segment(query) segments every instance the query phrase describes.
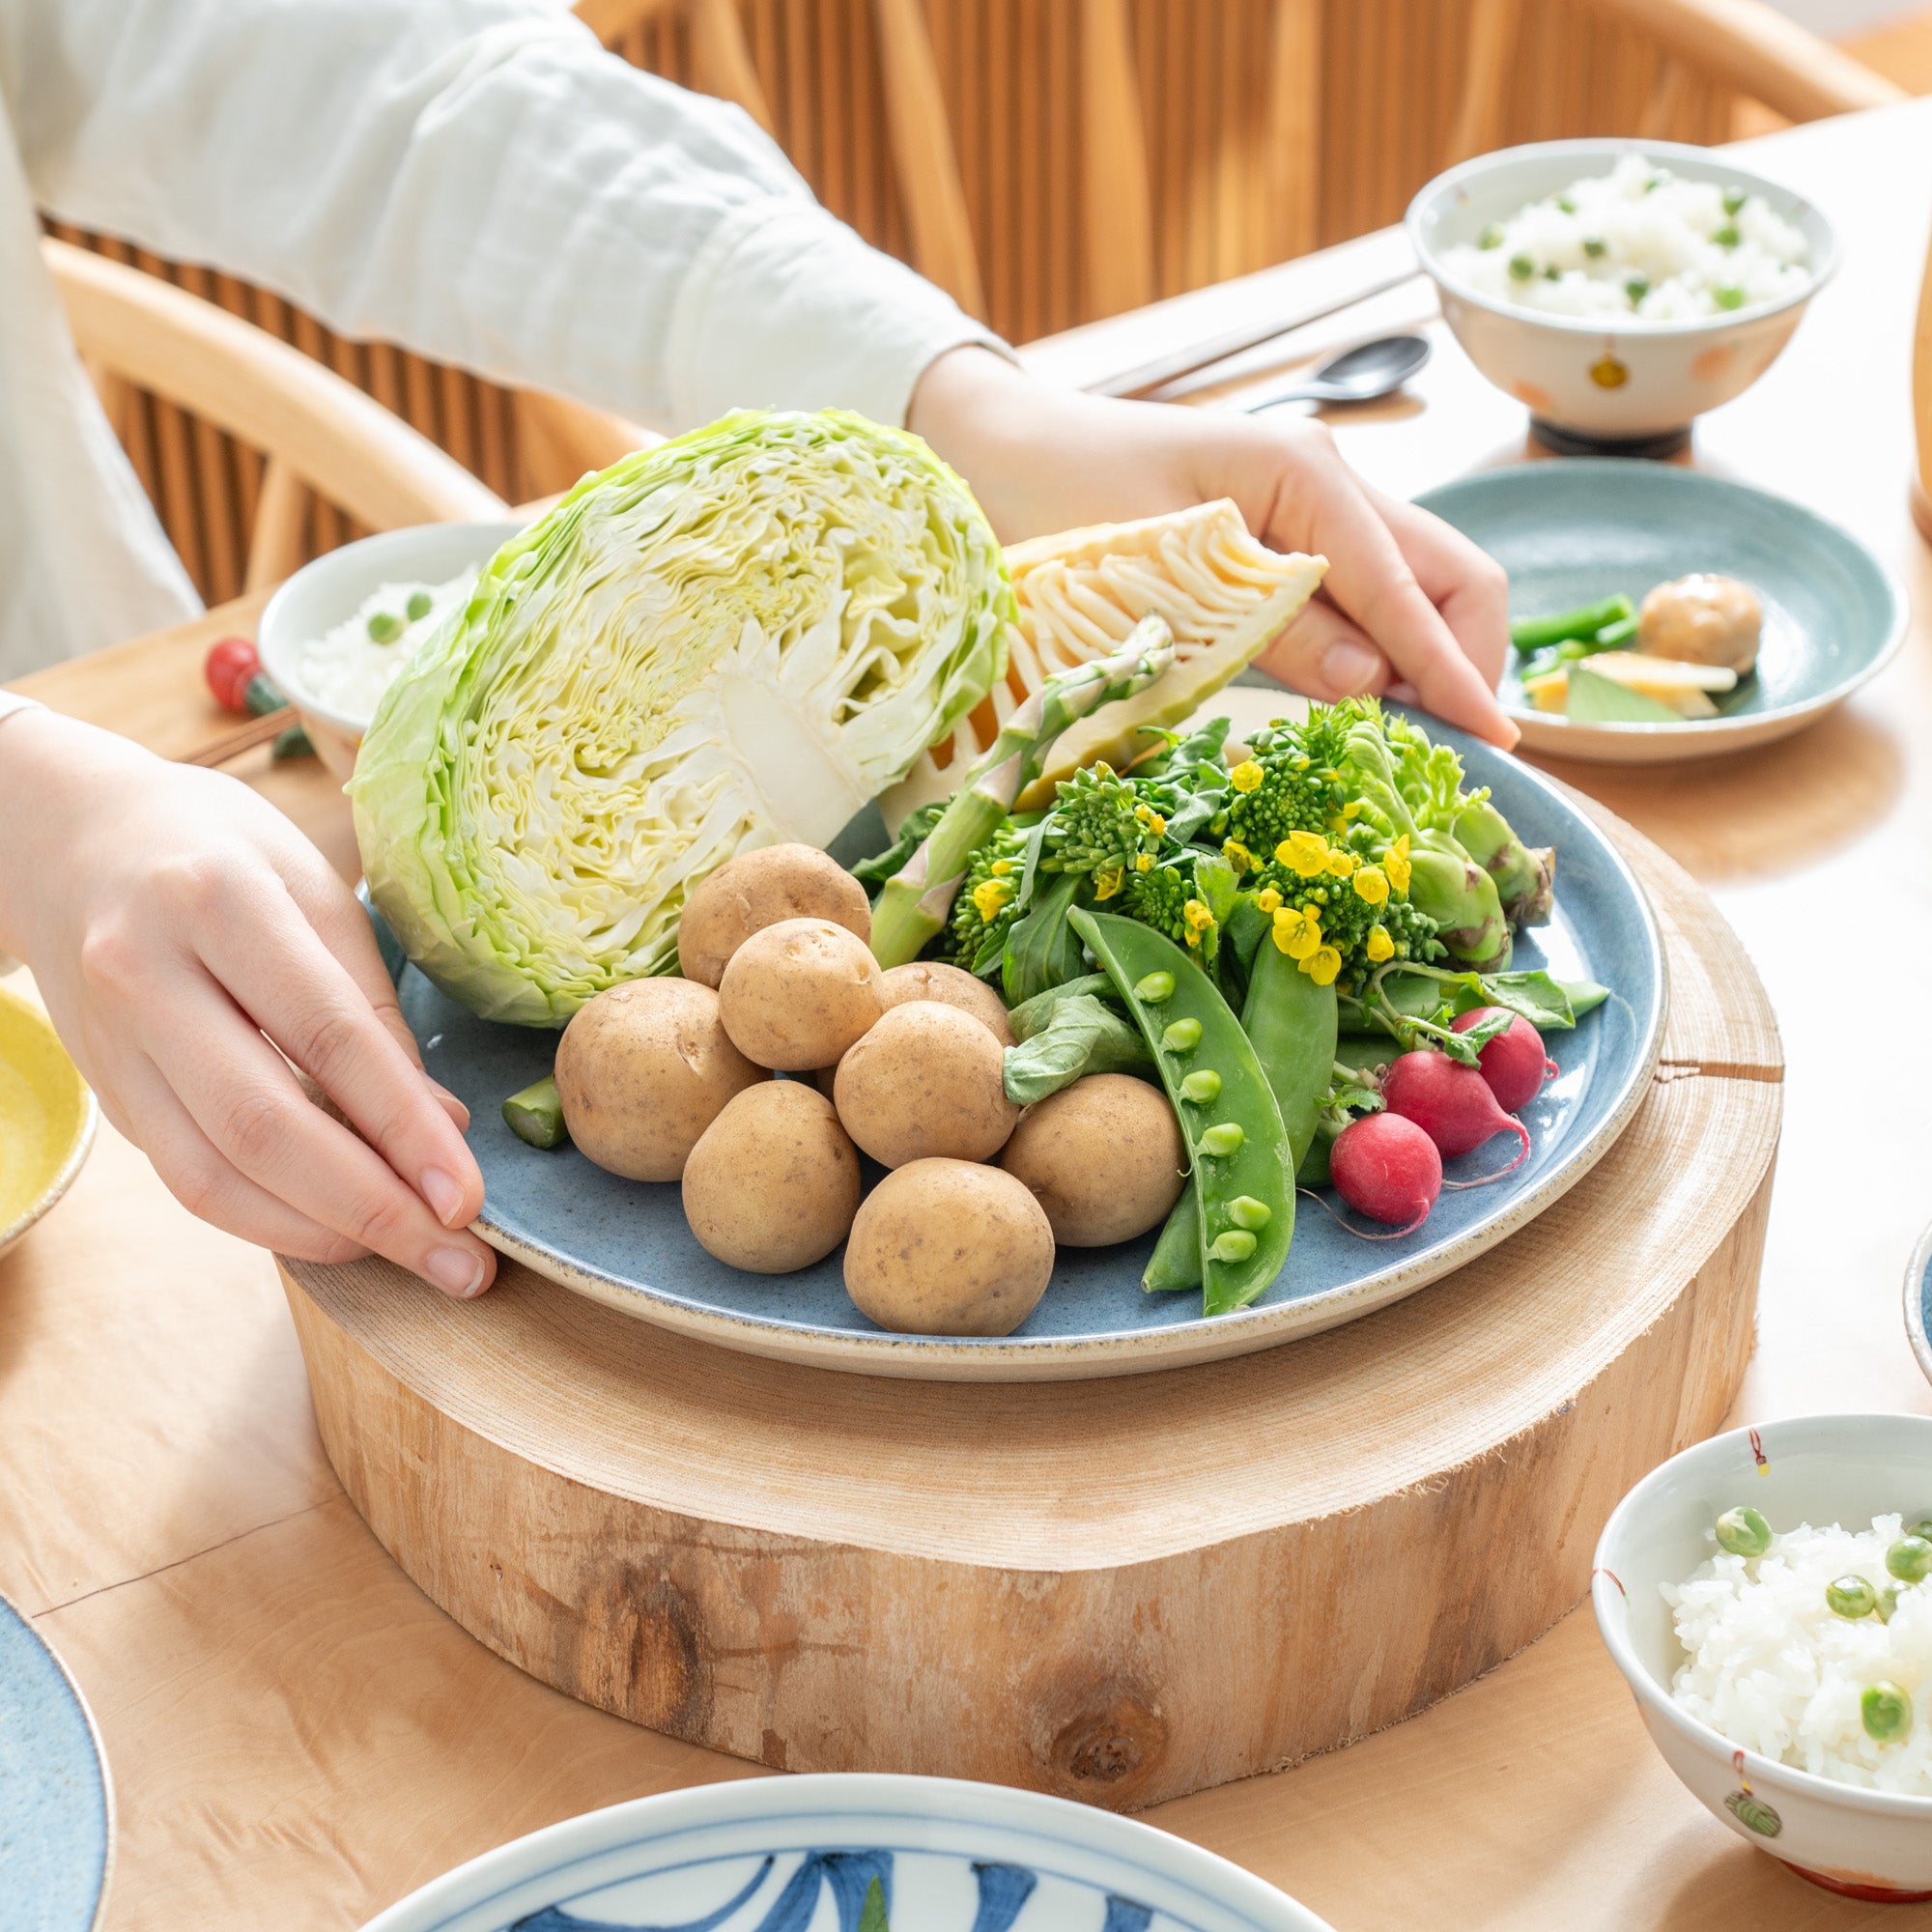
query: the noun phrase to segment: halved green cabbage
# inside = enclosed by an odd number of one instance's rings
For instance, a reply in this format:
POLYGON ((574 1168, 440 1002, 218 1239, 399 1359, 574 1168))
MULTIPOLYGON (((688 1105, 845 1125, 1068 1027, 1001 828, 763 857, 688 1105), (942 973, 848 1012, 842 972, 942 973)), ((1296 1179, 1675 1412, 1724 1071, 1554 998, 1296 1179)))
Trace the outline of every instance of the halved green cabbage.
POLYGON ((822 844, 984 696, 1004 669, 1012 597, 997 540, 964 483, 918 439, 842 412, 734 414, 590 476, 487 566, 469 604, 389 688, 362 746, 350 790, 370 894, 413 961, 443 989, 487 1018, 556 1026, 600 989, 674 966, 676 924, 689 890, 736 852, 788 838, 822 844))

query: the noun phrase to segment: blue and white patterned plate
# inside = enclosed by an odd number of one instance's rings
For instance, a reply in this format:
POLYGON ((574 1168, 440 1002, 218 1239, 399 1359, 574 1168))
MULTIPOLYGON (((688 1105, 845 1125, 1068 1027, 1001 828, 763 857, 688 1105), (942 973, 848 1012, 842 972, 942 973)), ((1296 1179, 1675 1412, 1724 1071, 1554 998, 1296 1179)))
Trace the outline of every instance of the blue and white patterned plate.
MULTIPOLYGON (((572 1147, 546 1151, 526 1147, 501 1122, 501 1101, 552 1069, 554 1035, 482 1021, 448 1000, 392 952, 402 1005, 432 1074, 465 1101, 488 1196, 476 1229, 498 1249, 566 1286, 627 1314, 741 1350, 835 1369, 922 1378, 1009 1380, 1079 1378, 1164 1369, 1241 1354, 1351 1321, 1404 1297, 1472 1260, 1547 1208, 1606 1152, 1643 1097, 1660 1047, 1666 992, 1657 923, 1634 877, 1601 830, 1561 789, 1520 762, 1432 721, 1431 731, 1462 754, 1472 785, 1487 785, 1527 843, 1557 849, 1554 922, 1519 939, 1517 964, 1608 985, 1612 1000, 1546 1044, 1561 1070, 1523 1113, 1534 1146, 1524 1166, 1495 1185, 1444 1194, 1423 1229, 1398 1238, 1366 1242, 1304 1202, 1285 1271, 1251 1308, 1208 1321, 1197 1297, 1148 1295, 1139 1286, 1153 1236, 1105 1249, 1061 1249, 1047 1293, 1015 1334, 998 1339, 888 1334, 859 1314, 842 1288, 842 1249, 814 1266, 780 1278, 740 1272, 707 1255, 688 1229, 678 1185, 635 1183, 598 1169, 572 1147)), ((1249 729, 1283 703, 1279 692, 1228 691, 1215 700, 1249 729)), ((1492 1148, 1448 1163, 1449 1179, 1479 1179, 1496 1162, 1492 1148)))
POLYGON ((61 1662, 22 1615, 0 1597, 0 1921, 12 1932, 93 1932, 102 1913, 111 1861, 111 1804, 106 1771, 90 1712, 61 1662))
POLYGON ((1184 1841, 1132 1821, 1041 1794, 949 1779, 873 1775, 830 1775, 739 1780, 639 1800, 552 1826, 461 1866, 373 1919, 364 1932, 1329 1932, 1324 1922, 1255 1876, 1184 1841))

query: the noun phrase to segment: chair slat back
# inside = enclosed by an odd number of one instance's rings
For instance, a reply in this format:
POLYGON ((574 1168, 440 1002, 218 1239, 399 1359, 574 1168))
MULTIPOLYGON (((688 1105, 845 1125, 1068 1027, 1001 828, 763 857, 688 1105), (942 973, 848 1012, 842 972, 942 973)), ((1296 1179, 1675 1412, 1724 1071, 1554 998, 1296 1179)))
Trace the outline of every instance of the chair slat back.
MULTIPOLYGON (((129 387, 165 399, 194 419, 195 433, 231 436, 268 458, 254 505, 260 545, 245 560, 226 554, 220 564, 251 586, 298 549, 304 490, 313 490, 372 529, 444 519, 485 519, 502 514, 503 501, 459 463, 362 391, 288 344, 167 282, 50 237, 42 244, 79 350, 110 408, 125 422, 129 387)), ((185 470, 185 445, 178 430, 163 452, 163 465, 185 470)))

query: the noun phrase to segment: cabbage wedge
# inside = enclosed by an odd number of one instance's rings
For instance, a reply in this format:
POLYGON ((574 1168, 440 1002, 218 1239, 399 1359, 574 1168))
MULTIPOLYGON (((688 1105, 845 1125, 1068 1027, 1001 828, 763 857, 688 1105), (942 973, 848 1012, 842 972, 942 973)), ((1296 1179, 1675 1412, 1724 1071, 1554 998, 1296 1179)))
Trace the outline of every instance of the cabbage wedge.
POLYGON ((688 891, 724 860, 759 844, 794 839, 821 845, 979 703, 1004 672, 1012 601, 999 545, 965 484, 917 439, 846 412, 739 412, 587 477, 537 525, 496 554, 467 605, 389 688, 362 746, 350 790, 370 894, 412 961, 449 994, 489 1019, 555 1027, 605 987, 674 967, 677 923, 688 891))
POLYGON ((1056 781, 1101 757, 1122 769, 1151 743, 1141 726, 1178 724, 1246 667, 1298 613, 1327 570, 1324 557, 1273 552, 1251 534, 1235 501, 1223 498, 1175 513, 1121 524, 1096 526, 1009 546, 1006 554, 1016 596, 1018 636, 1005 680, 980 708, 881 802, 888 825, 896 825, 913 808, 952 793, 957 777, 994 739, 1007 715, 1060 669, 1117 652, 1141 618, 1154 613, 1166 621, 1177 647, 1174 667, 1152 687, 1078 724, 1062 737, 1046 766, 1018 800, 1023 810, 1050 803, 1056 781))

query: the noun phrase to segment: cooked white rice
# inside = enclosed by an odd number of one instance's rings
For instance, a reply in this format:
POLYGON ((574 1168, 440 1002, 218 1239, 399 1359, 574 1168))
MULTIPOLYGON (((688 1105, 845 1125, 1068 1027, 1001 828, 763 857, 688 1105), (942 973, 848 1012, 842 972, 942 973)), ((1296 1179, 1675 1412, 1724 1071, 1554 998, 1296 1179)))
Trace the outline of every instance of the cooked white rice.
POLYGON ((384 583, 369 595, 351 617, 297 649, 294 662, 301 695, 344 718, 370 722, 384 692, 422 642, 455 611, 465 604, 479 573, 472 568, 440 585, 416 582, 384 583), (380 642, 369 634, 371 618, 394 617, 403 627, 389 642, 380 642), (411 597, 427 593, 431 607, 422 617, 411 621, 406 613, 411 597))
POLYGON ((1628 154, 1605 176, 1585 178, 1486 229, 1477 243, 1446 249, 1441 265, 1454 277, 1481 294, 1556 315, 1673 324, 1741 310, 1801 293, 1809 279, 1804 233, 1776 213, 1762 197, 1712 183, 1681 179, 1637 154, 1628 154))
POLYGON ((1868 1531, 1804 1527, 1775 1536, 1766 1555, 1752 1560, 1719 1551, 1682 1586, 1661 1585, 1688 1661, 1673 1676, 1672 1694, 1685 1709, 1731 1741, 1769 1759, 1846 1783, 1911 1796, 1932 1796, 1932 1581, 1901 1587, 1889 1624, 1875 1614, 1851 1622, 1827 1605, 1826 1585, 1855 1572, 1879 1589, 1894 1585, 1885 1567, 1886 1548, 1901 1534, 1900 1516, 1877 1516, 1868 1531), (1862 1691, 1877 1680, 1889 1680, 1912 1696, 1914 1720, 1904 1737, 1881 1745, 1865 1734, 1860 1710, 1862 1691))

